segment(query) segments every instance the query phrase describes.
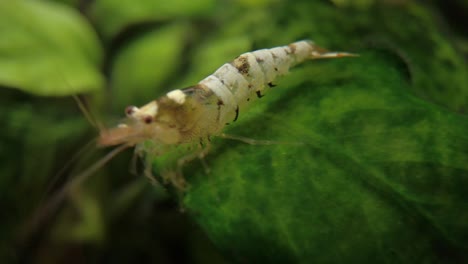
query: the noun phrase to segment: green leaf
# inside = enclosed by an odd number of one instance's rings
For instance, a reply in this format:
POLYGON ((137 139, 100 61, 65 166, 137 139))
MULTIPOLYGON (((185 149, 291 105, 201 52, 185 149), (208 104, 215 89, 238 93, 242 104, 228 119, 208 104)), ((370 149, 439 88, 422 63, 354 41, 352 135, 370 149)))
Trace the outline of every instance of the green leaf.
POLYGON ((114 104, 121 113, 124 106, 129 104, 140 105, 156 98, 158 91, 168 91, 170 88, 162 86, 175 72, 180 66, 182 61, 182 54, 184 46, 184 39, 189 27, 183 24, 176 24, 142 34, 139 38, 130 43, 119 52, 112 67, 111 78, 111 87, 116 101, 114 104))
POLYGON ((216 1, 212 0, 200 0, 196 1, 174 0, 170 1, 162 0, 126 0, 122 1, 104 0, 96 0, 92 6, 91 13, 95 23, 102 34, 108 39, 114 36, 125 28, 138 23, 157 22, 175 19, 180 19, 201 16, 213 10, 216 1))
POLYGON ((103 86, 103 78, 99 71, 102 59, 102 50, 95 34, 90 26, 77 11, 61 4, 43 1, 1 1, 0 6, 0 33, 1 37, 0 44, 0 85, 15 88, 38 95, 53 96, 69 95, 99 89, 103 86))
POLYGON ((389 58, 375 53, 364 53, 362 57, 352 59, 309 63, 301 69, 295 70, 251 110, 255 113, 246 118, 240 113, 240 122, 227 133, 253 138, 275 140, 289 143, 270 145, 249 145, 241 142, 215 141, 216 151, 206 157, 212 173, 206 175, 201 167, 188 177, 191 186, 183 201, 187 210, 222 250, 239 260, 250 262, 353 263, 376 262, 394 263, 435 262, 457 260, 468 245, 468 210, 466 191, 464 186, 468 186, 468 119, 421 100, 408 93, 408 84, 389 58), (450 256, 443 256, 448 249, 450 256))

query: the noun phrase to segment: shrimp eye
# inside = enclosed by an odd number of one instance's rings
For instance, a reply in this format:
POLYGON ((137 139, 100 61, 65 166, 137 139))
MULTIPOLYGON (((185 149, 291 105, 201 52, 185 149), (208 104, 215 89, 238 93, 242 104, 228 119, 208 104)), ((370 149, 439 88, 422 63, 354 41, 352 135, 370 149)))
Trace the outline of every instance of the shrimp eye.
POLYGON ((131 116, 135 111, 135 108, 137 107, 133 106, 128 106, 125 108, 125 112, 127 116, 131 116))
POLYGON ((151 116, 147 116, 143 119, 146 124, 148 124, 152 123, 153 119, 153 117, 151 116))

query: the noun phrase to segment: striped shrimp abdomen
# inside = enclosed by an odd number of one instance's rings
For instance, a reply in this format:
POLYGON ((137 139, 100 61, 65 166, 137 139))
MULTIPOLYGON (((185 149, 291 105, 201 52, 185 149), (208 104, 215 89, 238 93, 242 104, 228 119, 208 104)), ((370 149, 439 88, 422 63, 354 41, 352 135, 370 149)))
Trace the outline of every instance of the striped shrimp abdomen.
POLYGON ((313 58, 314 51, 318 52, 323 50, 314 45, 311 41, 300 41, 285 46, 268 49, 264 49, 245 53, 239 56, 233 61, 222 66, 211 75, 201 81, 198 85, 210 89, 219 99, 218 103, 222 106, 219 107, 220 115, 219 122, 224 123, 230 123, 237 120, 240 111, 245 110, 247 105, 256 98, 260 98, 268 92, 269 88, 273 87, 277 77, 287 74, 291 67, 300 63, 307 59, 313 58))

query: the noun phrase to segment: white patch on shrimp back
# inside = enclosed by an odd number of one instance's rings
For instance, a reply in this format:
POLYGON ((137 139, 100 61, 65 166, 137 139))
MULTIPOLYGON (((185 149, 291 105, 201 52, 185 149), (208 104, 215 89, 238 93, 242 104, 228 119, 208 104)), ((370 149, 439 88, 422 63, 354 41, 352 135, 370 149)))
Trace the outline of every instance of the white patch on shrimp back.
POLYGON ((277 69, 278 75, 284 75, 288 73, 290 66, 291 63, 290 58, 286 52, 284 47, 276 47, 278 48, 273 48, 269 50, 271 52, 277 69))
POLYGON ((220 121, 224 122, 231 119, 234 112, 238 105, 233 95, 227 86, 221 82, 219 78, 213 75, 210 75, 198 83, 201 85, 209 89, 222 101, 223 107, 220 108, 221 113, 220 114, 220 121))
POLYGON ((266 49, 256 51, 252 52, 252 53, 256 58, 259 62, 260 67, 263 69, 264 77, 264 83, 265 85, 274 81, 277 75, 275 71, 274 70, 274 61, 271 52, 270 52, 266 49))
POLYGON ((156 101, 151 101, 151 102, 145 105, 140 108, 135 107, 133 110, 134 111, 131 116, 134 118, 143 118, 148 116, 152 116, 152 117, 156 116, 156 115, 158 111, 158 105, 156 101))
POLYGON ((217 79, 221 80, 224 84, 231 92, 235 101, 235 106, 243 103, 249 95, 248 85, 249 85, 248 81, 244 77, 243 75, 239 73, 238 69, 231 64, 227 63, 222 66, 213 74, 217 79))
POLYGON ((212 75, 210 75, 198 83, 206 87, 212 91, 216 96, 222 100, 225 105, 231 105, 231 106, 236 104, 234 100, 233 96, 229 90, 216 76, 212 75))
POLYGON ((247 57, 247 61, 249 65, 249 70, 248 68, 249 75, 247 78, 248 80, 251 84, 252 85, 251 89, 254 91, 261 90, 263 90, 264 86, 264 74, 261 67, 257 61, 255 56, 253 53, 249 52, 241 55, 247 57))
POLYGON ((184 93, 179 89, 175 90, 174 90, 166 94, 168 98, 169 98, 178 104, 182 104, 184 103, 186 98, 186 94, 184 93))
POLYGON ((295 63, 299 63, 303 61, 311 56, 312 47, 313 43, 312 41, 298 41, 291 44, 295 46, 295 51, 296 59, 299 60, 295 63))

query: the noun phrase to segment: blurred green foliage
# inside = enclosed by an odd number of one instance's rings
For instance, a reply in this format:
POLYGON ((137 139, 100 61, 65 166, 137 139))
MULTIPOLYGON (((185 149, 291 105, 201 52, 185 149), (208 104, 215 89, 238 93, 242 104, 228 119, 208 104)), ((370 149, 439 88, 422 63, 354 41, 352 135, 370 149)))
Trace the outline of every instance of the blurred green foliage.
POLYGON ((0 77, 2 85, 18 88, 37 95, 69 95, 74 93, 85 92, 102 88, 104 80, 99 71, 103 53, 96 35, 91 27, 79 13, 67 7, 47 2, 25 1, 15 1, 7 2, 3 1, 0 5, 2 12, 0 19, 1 32, 2 38, 0 46, 1 59, 0 64, 0 77))
MULTIPOLYGON (((468 103, 467 35, 457 23, 460 11, 467 8, 463 1, 452 2, 451 9, 435 0, 424 5, 409 0, 340 1, 230 0, 173 1, 151 0, 123 1, 33 1, 0 1, 0 117, 4 123, 0 139, 0 201, 3 211, 0 233, 0 257, 8 262, 58 263, 73 259, 77 262, 159 262, 163 263, 280 262, 312 262, 459 263, 468 261, 468 196, 468 121, 466 114, 468 103), (301 39, 312 39, 325 48, 361 53, 360 58, 309 62, 295 69, 249 111, 241 111, 239 121, 228 128, 227 133, 253 138, 288 142, 274 145, 248 145, 241 142, 214 139, 212 152, 205 158, 212 172, 207 175, 199 162, 190 163, 185 174, 191 188, 178 203, 160 186, 153 186, 143 177, 132 177, 129 172, 131 150, 118 156, 84 184, 72 190, 64 206, 33 228, 29 228, 36 209, 67 182, 105 154, 106 150, 83 150, 76 160, 72 158, 96 133, 86 122, 73 101, 65 95, 88 94, 87 107, 106 123, 116 120, 126 104, 141 105, 169 90, 194 84, 223 64, 246 51, 286 44, 301 39), (179 213, 179 202, 186 213, 179 213)), ((160 165, 171 160, 163 157, 154 161, 156 175, 160 165)))

